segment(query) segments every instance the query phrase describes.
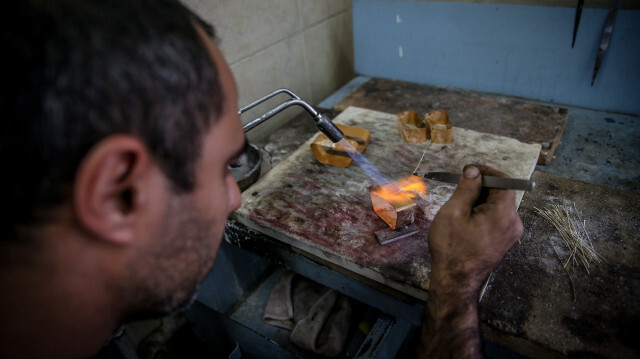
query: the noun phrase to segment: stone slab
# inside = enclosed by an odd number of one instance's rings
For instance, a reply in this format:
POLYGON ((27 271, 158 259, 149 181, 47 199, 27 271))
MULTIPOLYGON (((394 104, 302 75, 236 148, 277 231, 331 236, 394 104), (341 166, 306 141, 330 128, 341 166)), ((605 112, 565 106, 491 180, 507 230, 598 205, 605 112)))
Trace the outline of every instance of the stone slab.
MULTIPOLYGON (((415 200, 418 206, 414 224, 421 230, 419 234, 382 246, 375 240, 374 233, 387 225, 374 213, 369 197, 369 189, 377 185, 355 163, 347 168, 322 165, 315 160, 308 146, 317 135, 313 135, 295 151, 279 163, 255 184, 243 192, 243 206, 234 213, 233 218, 250 227, 318 257, 417 298, 425 299, 429 282, 430 262, 426 237, 433 217, 450 196, 455 185, 429 181, 429 195, 423 195, 415 200)), ((529 178, 535 167, 540 149, 539 145, 522 143, 513 139, 454 127, 453 143, 446 145, 432 144, 425 153, 425 144, 404 144, 396 128, 396 116, 391 114, 351 107, 335 118, 335 122, 371 130, 371 142, 363 154, 388 178, 394 180, 413 172, 424 152, 424 158, 418 170, 422 172, 433 171, 460 172, 466 163, 483 163, 497 168, 513 177, 529 178)))

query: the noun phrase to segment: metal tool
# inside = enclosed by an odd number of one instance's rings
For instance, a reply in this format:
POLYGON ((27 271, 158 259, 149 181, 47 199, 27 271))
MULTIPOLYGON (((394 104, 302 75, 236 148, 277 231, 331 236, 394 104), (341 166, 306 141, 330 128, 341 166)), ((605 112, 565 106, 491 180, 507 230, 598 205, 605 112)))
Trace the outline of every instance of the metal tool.
MULTIPOLYGON (((535 182, 527 179, 508 178, 504 177, 486 176, 482 176, 482 187, 497 189, 509 189, 531 191, 535 188, 535 182)), ((413 175, 442 182, 453 183, 458 183, 462 174, 446 172, 429 172, 427 173, 413 173, 413 175)))
POLYGON ((397 241, 397 240, 409 237, 419 232, 419 230, 412 222, 406 225, 399 228, 394 229, 389 227, 378 231, 374 232, 374 235, 380 245, 385 245, 397 241))
POLYGON ((579 26, 580 21, 584 3, 584 0, 578 0, 578 2, 576 8, 576 13, 574 22, 574 26, 572 42, 572 48, 574 47, 578 28, 579 26))
POLYGON ((616 17, 620 2, 620 0, 612 0, 610 8, 607 17, 597 56, 595 65, 592 77, 591 86, 593 86, 604 57, 607 51, 615 22, 616 17))
POLYGON ((315 110, 313 107, 299 97, 290 90, 285 88, 281 88, 253 102, 239 110, 239 115, 281 93, 285 93, 293 98, 281 103, 268 111, 259 117, 251 121, 243 126, 244 132, 247 132, 289 107, 295 105, 303 107, 313 118, 318 129, 326 135, 332 142, 337 143, 345 136, 342 132, 329 118, 315 110))

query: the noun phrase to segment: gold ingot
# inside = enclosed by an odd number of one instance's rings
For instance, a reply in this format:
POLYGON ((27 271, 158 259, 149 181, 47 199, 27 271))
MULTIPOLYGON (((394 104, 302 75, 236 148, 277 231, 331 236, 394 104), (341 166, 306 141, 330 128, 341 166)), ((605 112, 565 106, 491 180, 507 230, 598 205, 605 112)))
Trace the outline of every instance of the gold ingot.
POLYGON ((415 111, 410 110, 399 113, 396 115, 398 122, 397 128, 404 141, 410 143, 419 143, 426 142, 430 137, 430 129, 415 111))
POLYGON ((310 146, 311 150, 315 157, 321 164, 332 165, 340 167, 348 167, 353 161, 347 152, 355 150, 362 153, 370 141, 370 131, 360 128, 338 124, 335 125, 344 133, 345 137, 343 140, 337 143, 332 142, 326 135, 322 134, 317 136, 310 146), (345 148, 345 141, 347 144, 347 148, 345 148))

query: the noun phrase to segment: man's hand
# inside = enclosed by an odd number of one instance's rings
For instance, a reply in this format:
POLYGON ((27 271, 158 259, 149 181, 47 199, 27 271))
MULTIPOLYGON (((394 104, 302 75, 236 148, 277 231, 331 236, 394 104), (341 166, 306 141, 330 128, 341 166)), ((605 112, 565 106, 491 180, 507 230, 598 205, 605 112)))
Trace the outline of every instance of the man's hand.
POLYGON ((482 357, 481 351, 477 311, 477 304, 479 288, 509 249, 522 234, 523 228, 522 223, 516 212, 514 191, 498 189, 485 190, 481 186, 481 175, 507 177, 504 173, 485 166, 474 165, 465 167, 463 176, 452 196, 437 214, 432 224, 429 235, 429 245, 431 257, 431 272, 428 302, 422 332, 421 344, 418 349, 418 357, 482 357))
POLYGON ((431 257, 431 281, 433 285, 456 283, 458 287, 466 286, 468 290, 478 289, 489 274, 501 260, 506 252, 522 234, 523 228, 515 206, 515 194, 514 190, 491 189, 483 203, 478 203, 482 193, 480 174, 507 178, 505 174, 489 167, 476 165, 465 167, 463 175, 457 188, 449 200, 436 215, 429 233, 429 245, 431 257))

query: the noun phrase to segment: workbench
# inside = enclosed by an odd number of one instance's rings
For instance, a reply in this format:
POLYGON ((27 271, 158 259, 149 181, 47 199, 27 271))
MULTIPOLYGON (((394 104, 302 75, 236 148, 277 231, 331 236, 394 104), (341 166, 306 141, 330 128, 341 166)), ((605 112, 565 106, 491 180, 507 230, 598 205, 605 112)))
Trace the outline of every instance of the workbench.
MULTIPOLYGON (((480 304, 481 329, 489 351, 495 342, 500 346, 492 353, 498 356, 563 357, 637 357, 640 353, 638 341, 640 324, 640 242, 640 193, 614 189, 535 171, 531 177, 536 183, 536 191, 524 194, 518 212, 526 229, 521 241, 510 250, 492 275, 480 304), (559 236, 553 226, 535 212, 537 208, 544 208, 552 204, 572 205, 579 211, 595 248, 605 261, 588 269, 564 266, 558 258, 559 236), (507 348, 509 353, 503 352, 498 348, 507 348)), ((273 282, 272 275, 263 280, 265 269, 274 263, 335 289, 374 309, 378 313, 376 324, 379 336, 369 335, 351 357, 400 357, 408 352, 420 324, 426 296, 391 285, 385 285, 385 279, 374 280, 317 253, 284 242, 271 232, 246 225, 246 219, 235 212, 227 225, 227 239, 216 267, 226 267, 210 275, 199 295, 199 304, 190 316, 194 319, 213 316, 210 321, 228 321, 235 316, 243 328, 260 327, 261 337, 270 336, 286 342, 283 332, 265 327, 256 317, 262 317, 259 310, 251 310, 250 320, 237 303, 242 295, 227 295, 227 299, 219 299, 219 282, 231 277, 240 282, 242 291, 257 287, 256 282, 273 282), (242 265, 234 264, 225 257, 241 257, 242 265), (227 315, 211 314, 207 307, 227 315)), ((377 79, 357 88, 326 112, 333 117, 342 111, 341 102, 395 114, 401 109, 433 110, 438 108, 418 108, 428 99, 448 108, 454 127, 457 113, 473 113, 476 118, 481 111, 500 109, 501 113, 496 123, 511 123, 504 126, 484 126, 463 120, 460 125, 483 127, 506 136, 517 131, 520 140, 542 145, 539 163, 548 163, 562 135, 567 114, 565 109, 521 102, 492 95, 438 89, 436 98, 432 87, 377 79), (518 130, 518 121, 530 122, 532 117, 539 123, 546 121, 546 132, 518 130), (446 98, 473 97, 460 109, 457 104, 446 103, 446 98)), ((263 176, 316 133, 313 122, 301 115, 265 141, 256 143, 263 149, 263 176)), ((491 113, 484 113, 481 117, 492 118, 491 113)), ((287 351, 278 345, 281 354, 287 351)), ((265 286, 257 285, 259 291, 265 286)))

